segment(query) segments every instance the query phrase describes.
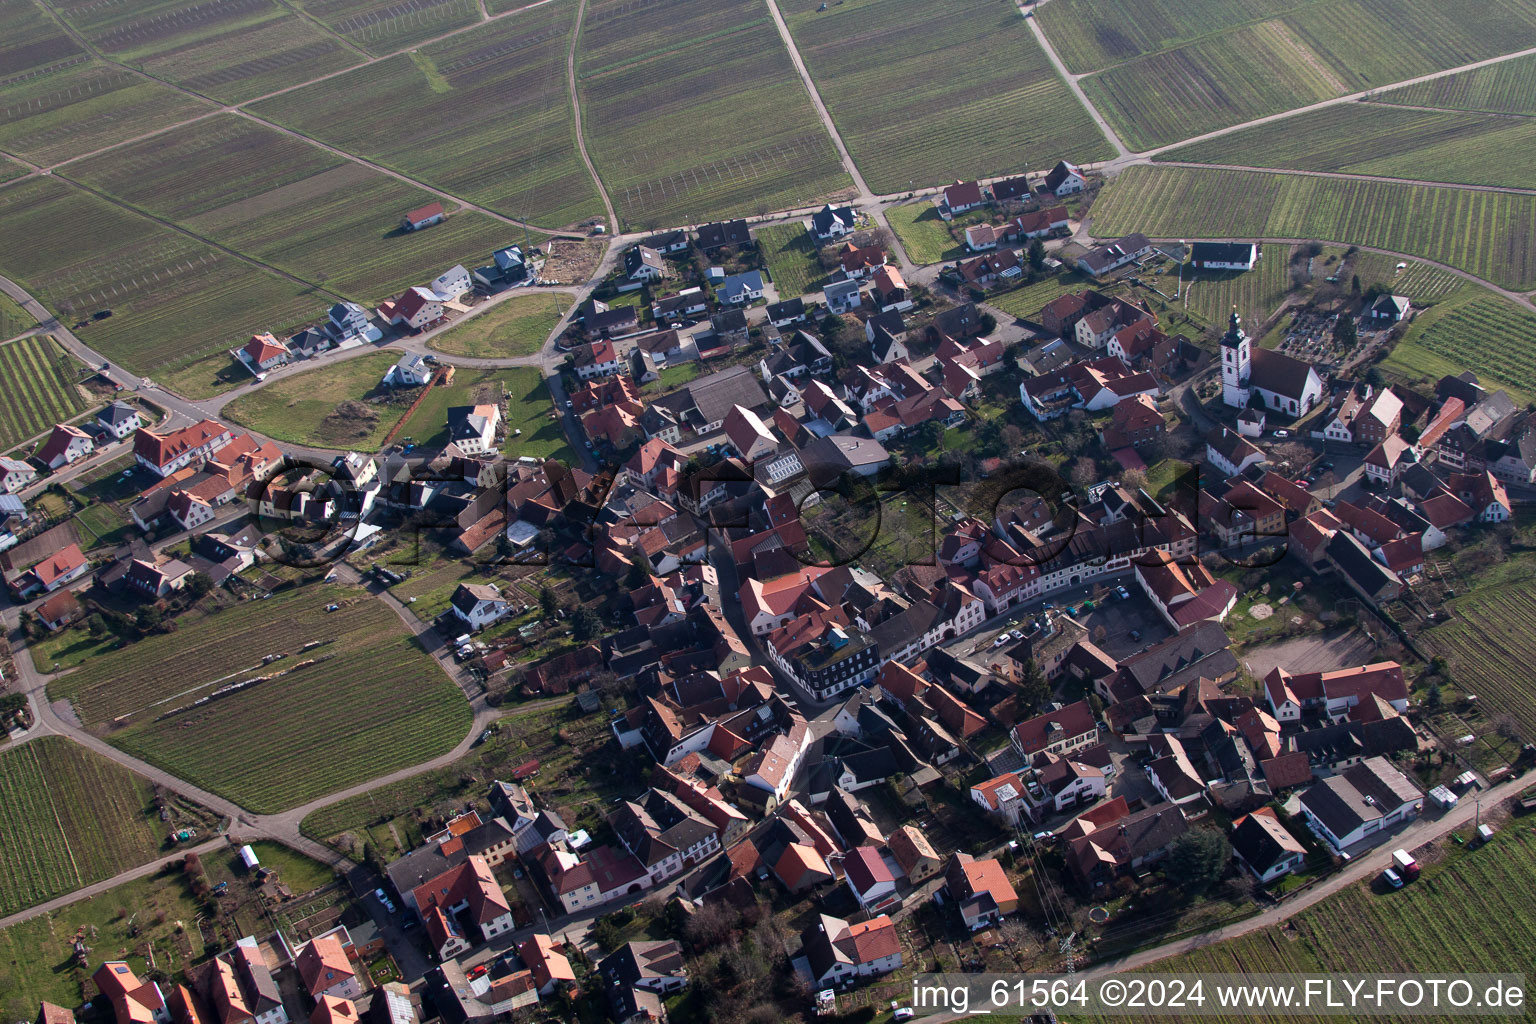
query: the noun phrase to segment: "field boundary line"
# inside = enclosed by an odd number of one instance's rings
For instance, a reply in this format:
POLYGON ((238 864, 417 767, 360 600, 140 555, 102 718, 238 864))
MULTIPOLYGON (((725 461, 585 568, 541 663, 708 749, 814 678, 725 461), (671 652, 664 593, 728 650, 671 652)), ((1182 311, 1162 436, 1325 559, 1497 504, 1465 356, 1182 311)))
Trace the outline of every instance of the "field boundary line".
POLYGON ((1325 171, 1291 168, 1272 168, 1247 165, 1170 160, 1155 160, 1150 166, 1232 170, 1256 173, 1272 173, 1299 176, 1350 180, 1431 188, 1440 188, 1530 196, 1536 194, 1536 188, 1528 188, 1434 181, 1338 171, 1325 171))
POLYGON ((1132 154, 1114 128, 1082 89, 1079 76, 1068 69, 1039 23, 1037 16, 1027 11, 1015 0, 1015 9, 1026 22, 1059 77, 1064 81, 1079 103, 1089 115, 1117 153, 1111 165, 1140 154, 1132 154))
POLYGON ((567 54, 567 92, 573 116, 574 134, 580 156, 599 193, 607 214, 610 236, 618 234, 620 225, 609 194, 589 155, 585 144, 583 122, 576 71, 576 53, 582 33, 587 0, 580 0, 576 13, 567 54))
POLYGON ((353 42, 318 19, 308 12, 294 5, 288 0, 276 0, 277 4, 286 9, 304 21, 311 23, 326 35, 340 42, 343 46, 352 50, 364 59, 364 64, 373 56, 353 42))
POLYGON ((1367 101, 1374 95, 1529 56, 1536 55, 1536 47, 1529 47, 1521 50, 1398 81, 1335 97, 1274 114, 1267 115, 1136 153, 1129 153, 1102 168, 1108 174, 1132 164, 1149 162, 1159 154, 1189 145, 1225 136, 1246 128, 1282 121, 1298 115, 1350 102, 1367 101))
POLYGON ((61 175, 54 175, 60 180, 80 190, 208 246, 231 257, 270 272, 320 294, 330 296, 342 302, 346 297, 296 275, 238 251, 199 234, 174 222, 141 209, 126 201, 74 179, 61 175))
POLYGON ((803 60, 779 8, 776 0, 766 0, 771 16, 794 67, 837 151, 844 168, 849 174, 858 190, 861 203, 875 200, 875 195, 868 186, 851 155, 803 60))
POLYGON ((1360 101, 1363 105, 1392 110, 1414 110, 1433 113, 1455 114, 1457 115, 1528 120, 1536 118, 1536 113, 1527 112, 1453 108, 1422 104, 1395 103, 1379 99, 1366 98, 1360 101))

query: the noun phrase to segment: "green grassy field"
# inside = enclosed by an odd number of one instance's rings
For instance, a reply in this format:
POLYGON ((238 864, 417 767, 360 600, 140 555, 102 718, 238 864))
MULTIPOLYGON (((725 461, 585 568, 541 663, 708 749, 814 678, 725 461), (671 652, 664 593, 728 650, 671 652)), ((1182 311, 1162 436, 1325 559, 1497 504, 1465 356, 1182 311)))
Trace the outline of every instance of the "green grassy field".
POLYGON ((28 174, 28 169, 22 165, 12 160, 0 157, 0 184, 28 174))
POLYGON ((1086 93, 1131 148, 1138 151, 1174 142, 1212 130, 1346 93, 1343 81, 1316 57, 1283 22, 1277 20, 1240 28, 1221 35, 1137 59, 1081 80, 1086 93))
POLYGON ((224 417, 277 440, 324 448, 352 448, 368 452, 377 451, 387 433, 407 408, 408 398, 392 404, 365 403, 364 396, 385 394, 388 390, 380 387, 381 377, 399 358, 391 352, 377 352, 285 377, 241 396, 223 408, 224 417), (358 415, 356 409, 338 409, 342 402, 362 403, 367 415, 358 415))
POLYGON ((570 305, 569 297, 561 293, 546 292, 520 295, 501 301, 497 306, 466 321, 451 330, 434 336, 429 343, 429 347, 448 354, 472 357, 503 357, 529 355, 539 351, 549 334, 560 322, 570 305))
POLYGON ((576 151, 565 64, 576 4, 560 0, 254 105, 255 112, 347 151, 354 152, 501 213, 550 226, 570 224, 603 212, 594 185, 576 151))
POLYGON ((1373 246, 1442 262, 1508 287, 1528 289, 1536 284, 1536 196, 1380 182, 1292 176, 1226 169, 1137 166, 1128 168, 1108 186, 1094 207, 1094 231, 1103 238, 1137 230, 1158 238, 1309 238, 1373 246))
POLYGON ((69 176, 203 236, 365 304, 375 303, 408 287, 429 280, 457 262, 474 267, 510 241, 509 228, 478 212, 460 211, 429 230, 405 233, 399 229, 400 216, 437 198, 389 176, 331 154, 293 137, 231 114, 195 123, 71 166, 69 176))
POLYGON ((64 319, 110 308, 113 316, 80 330, 81 341, 143 374, 181 368, 210 356, 224 366, 230 361, 223 351, 260 330, 279 332, 323 316, 331 296, 278 276, 49 177, 0 188, 0 218, 6 222, 8 244, 0 248, 0 272, 23 285, 64 319))
POLYGON ((579 48, 579 81, 587 148, 626 227, 648 229, 813 205, 851 185, 761 0, 703 0, 637 5, 624 0, 607 0, 587 7, 579 48), (709 60, 690 59, 705 51, 709 60))
POLYGON ((168 634, 156 635, 92 660, 49 685, 52 699, 70 699, 82 720, 95 726, 127 721, 108 736, 113 744, 260 813, 272 812, 442 753, 463 738, 472 717, 461 693, 405 632, 393 612, 360 589, 311 585, 210 615, 168 634), (188 705, 222 687, 262 676, 268 680, 194 708, 188 705), (268 666, 261 658, 278 652, 288 656, 268 666), (333 601, 343 605, 336 613, 322 610, 333 601))
POLYGON ((46 736, 0 753, 0 917, 100 880, 153 858, 165 837, 155 812, 153 788, 146 779, 61 737, 46 736))
POLYGON ((894 233, 899 237, 911 260, 921 265, 962 258, 966 253, 965 247, 955 241, 950 232, 950 226, 939 215, 935 206, 925 199, 909 204, 886 209, 886 217, 894 233))
POLYGON ((770 275, 782 298, 809 293, 820 289, 827 282, 827 274, 822 268, 818 258, 816 242, 802 224, 795 223, 759 228, 756 233, 759 250, 766 261, 770 275))
POLYGON ((1068 69, 1074 73, 1086 73, 1202 38, 1211 34, 1276 17, 1316 0, 1147 0, 1137 5, 1134 17, 1126 17, 1125 8, 1114 0, 1054 0, 1038 9, 1036 17, 1068 69))
POLYGON ((96 991, 88 977, 100 961, 81 969, 74 965, 72 943, 78 931, 84 928, 88 945, 103 958, 125 958, 142 979, 148 971, 147 952, 152 943, 157 969, 177 974, 203 959, 205 947, 195 923, 201 910, 178 866, 146 878, 124 884, 92 898, 81 900, 52 913, 40 915, 0 931, 0 1011, 9 1020, 33 1019, 43 999, 68 1007, 78 1006, 96 991))
POLYGON ((1451 109, 1536 115, 1536 54, 1380 93, 1374 98, 1380 102, 1430 106, 1451 109))
POLYGON ((1448 299, 1419 315, 1382 365, 1384 369, 1411 381, 1432 383, 1442 376, 1472 369, 1488 387, 1503 387, 1520 405, 1536 399, 1536 355, 1529 340, 1536 335, 1536 316, 1485 290, 1469 287, 1462 293, 1448 299))
POLYGON ((413 437, 416 444, 429 447, 447 444, 447 408, 475 404, 480 401, 495 401, 506 393, 505 427, 507 438, 504 449, 508 455, 561 459, 569 463, 574 459, 558 419, 549 418, 554 406, 538 367, 479 370, 463 367, 458 372, 452 385, 435 387, 403 426, 399 436, 413 437), (522 436, 512 435, 519 428, 522 436))
POLYGON ((75 384, 80 364, 62 350, 50 336, 34 336, 0 347, 0 378, 7 382, 0 397, 0 450, 5 450, 21 441, 50 429, 52 425, 69 420, 85 408, 85 402, 75 384))
POLYGON ((8 339, 16 336, 36 326, 36 320, 7 295, 0 293, 0 340, 8 339))
POLYGON ((1350 103, 1322 109, 1171 151, 1165 159, 1203 163, 1345 172, 1444 182, 1525 188, 1531 184, 1529 161, 1522 155, 1536 145, 1536 120, 1470 113, 1436 112, 1371 103, 1350 103))
POLYGON ((939 5, 917 0, 849 0, 819 12, 812 3, 781 6, 802 57, 851 154, 873 190, 886 193, 973 176, 994 176, 1029 168, 1041 169, 1063 157, 1082 163, 1108 158, 1114 151, 1054 69, 1012 0, 957 0, 939 5))
POLYGON ((1536 732, 1536 694, 1525 666, 1531 664, 1536 652, 1528 626, 1536 609, 1536 580, 1528 578, 1479 589, 1448 602, 1454 619, 1422 634, 1431 650, 1446 657, 1462 690, 1476 694, 1488 713, 1511 715, 1528 735, 1536 732))
POLYGON ((303 0, 296 5, 358 45, 375 54, 389 53, 480 20, 479 10, 474 0, 424 0, 410 5, 396 0, 303 0))
POLYGON ((225 102, 244 101, 361 61, 361 54, 277 0, 228 0, 215 6, 193 0, 145 0, 128 6, 87 0, 63 0, 54 5, 64 19, 101 52, 187 89, 225 102))

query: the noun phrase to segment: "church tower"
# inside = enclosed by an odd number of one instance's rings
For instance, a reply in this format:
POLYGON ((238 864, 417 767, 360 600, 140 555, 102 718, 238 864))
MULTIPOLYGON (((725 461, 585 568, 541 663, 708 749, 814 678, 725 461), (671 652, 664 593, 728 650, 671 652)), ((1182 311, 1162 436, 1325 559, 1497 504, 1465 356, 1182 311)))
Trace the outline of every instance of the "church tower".
POLYGON ((1234 305, 1230 318, 1229 327, 1221 342, 1223 401, 1228 407, 1245 408, 1250 400, 1250 340, 1242 329, 1240 318, 1234 305))

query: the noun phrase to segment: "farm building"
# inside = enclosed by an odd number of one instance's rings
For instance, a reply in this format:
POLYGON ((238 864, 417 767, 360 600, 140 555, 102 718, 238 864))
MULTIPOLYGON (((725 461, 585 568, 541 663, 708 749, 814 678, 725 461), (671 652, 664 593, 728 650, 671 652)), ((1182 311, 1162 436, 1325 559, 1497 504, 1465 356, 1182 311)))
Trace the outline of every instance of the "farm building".
POLYGON ((1190 256, 1192 265, 1198 269, 1219 270, 1237 270, 1244 271, 1252 269, 1260 255, 1258 247, 1255 243, 1226 242, 1196 242, 1191 245, 1190 256))
POLYGON ((409 212, 402 218, 401 226, 404 231, 416 231, 442 222, 447 218, 443 205, 439 202, 434 202, 409 212))
POLYGON ((253 871, 260 866, 259 858, 251 845, 247 844, 240 847, 238 852, 242 863, 247 871, 253 871))

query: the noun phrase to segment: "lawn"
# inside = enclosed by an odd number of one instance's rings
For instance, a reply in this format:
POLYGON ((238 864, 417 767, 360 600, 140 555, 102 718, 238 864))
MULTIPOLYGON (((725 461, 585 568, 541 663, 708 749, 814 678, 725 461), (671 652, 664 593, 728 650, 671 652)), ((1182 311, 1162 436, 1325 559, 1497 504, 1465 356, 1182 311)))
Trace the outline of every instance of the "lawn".
POLYGON ((127 516, 109 504, 93 504, 79 511, 74 518, 83 549, 88 550, 101 549, 114 549, 132 540, 139 532, 127 516))
POLYGON ((1094 232, 1103 238, 1138 230, 1154 238, 1307 238, 1372 246, 1442 262, 1508 287, 1528 289, 1536 285, 1536 196, 1384 182, 1319 178, 1219 168, 1136 166, 1127 169, 1107 187, 1094 207, 1094 232))
POLYGON ((102 53, 190 91, 228 103, 247 100, 361 61, 359 52, 277 0, 234 0, 212 5, 194 0, 145 0, 129 5, 83 0, 61 0, 53 5, 63 18, 102 53))
POLYGON ((7 295, 0 293, 0 340, 12 338, 35 326, 36 320, 7 295))
POLYGON ((452 355, 475 357, 502 357, 530 355, 538 351, 569 309, 569 297, 561 293, 543 292, 516 295, 466 320, 451 330, 435 335, 428 344, 432 349, 452 355))
POLYGON ((1378 94, 1375 99, 1381 102, 1430 106, 1450 109, 1519 114, 1536 114, 1536 54, 1514 59, 1378 94))
POLYGON ((429 230, 405 233, 398 225, 403 213, 438 199, 435 195, 261 124, 230 114, 203 120, 70 166, 68 176, 186 229, 369 306, 414 284, 424 283, 455 264, 478 265, 511 241, 511 228, 483 214, 460 210, 429 230))
POLYGON ((1012 0, 953 0, 939 5, 921 0, 847 0, 819 11, 814 3, 780 4, 802 57, 851 154, 872 189, 884 193, 949 182, 959 177, 994 176, 1030 168, 1043 169, 1063 157, 1082 163, 1109 158, 1114 151, 1053 67, 1012 0))
POLYGON ((76 383, 81 365, 61 349, 50 336, 35 336, 0 347, 0 379, 6 382, 0 394, 0 451, 6 450, 26 439, 47 431, 56 423, 66 422, 85 409, 86 404, 76 383))
POLYGON ((821 266, 815 240, 800 222, 759 228, 756 233, 758 247, 767 264, 769 274, 782 299, 819 291, 826 282, 828 274, 821 266))
POLYGON ((97 991, 88 978, 103 959, 125 959, 142 979, 149 969, 146 954, 152 946, 157 970, 176 975, 203 959, 205 947, 197 922, 202 905, 193 898, 179 865, 147 878, 127 883, 102 894, 0 930, 0 1011, 7 1020, 35 1020, 39 1001, 46 1000, 68 1007, 78 1007, 97 991), (82 928, 92 955, 85 969, 75 967, 72 943, 82 928))
POLYGON ((553 406, 547 387, 537 367, 476 370, 465 367, 459 370, 452 385, 435 387, 402 427, 400 437, 412 437, 419 446, 430 447, 447 444, 447 410, 451 407, 506 400, 504 409, 506 437, 504 449, 508 455, 561 459, 569 463, 575 461, 558 418, 552 418, 553 406), (521 430, 521 436, 514 436, 515 430, 521 430))
POLYGON ((93 637, 82 628, 74 628, 45 638, 28 646, 37 670, 44 672, 61 671, 79 666, 87 660, 105 655, 115 649, 119 642, 116 637, 106 633, 100 638, 93 637))
POLYGON ((1530 161, 1522 155, 1536 146, 1536 120, 1487 114, 1421 110, 1375 103, 1349 103, 1313 111, 1171 151, 1165 159, 1202 163, 1344 172, 1453 183, 1526 188, 1531 183, 1530 161))
POLYGON ((1382 364, 1383 369, 1431 387, 1440 377, 1472 369, 1488 387, 1503 387, 1519 405, 1536 400, 1536 351, 1532 351, 1531 340, 1536 334, 1536 316, 1504 299, 1481 288, 1469 287, 1416 317, 1404 337, 1382 364))
POLYGON ((566 57, 576 4, 549 3, 487 25, 254 105, 254 112, 344 150, 354 152, 501 213, 548 226, 571 224, 603 212, 595 186, 577 154, 566 77, 566 57))
POLYGON ((962 258, 966 255, 965 247, 955 241, 950 232, 950 225, 940 217, 935 206, 926 199, 915 203, 887 208, 886 215, 893 231, 900 239, 913 263, 928 264, 962 258))
POLYGON ((406 634, 394 613, 360 589, 308 585, 205 617, 168 634, 155 635, 88 662, 49 684, 50 699, 69 699, 86 724, 112 727, 108 737, 113 744, 258 812, 270 813, 444 752, 464 736, 472 717, 462 695, 406 634), (232 684, 264 680, 196 707, 194 702, 232 684), (264 655, 285 656, 264 666, 264 655), (324 612, 329 603, 341 603, 339 611, 324 612))
POLYGON ((166 835, 156 813, 154 789, 146 779, 66 739, 47 735, 0 752, 0 889, 0 917, 108 877, 152 858, 160 849, 166 835))
POLYGON ((229 365, 224 350, 258 331, 280 332, 320 318, 333 297, 324 291, 291 281, 89 194, 52 176, 22 182, 0 189, 0 217, 7 225, 7 244, 0 248, 0 273, 19 282, 64 319, 110 308, 112 316, 79 330, 82 342, 143 374, 182 369, 203 359, 229 365))
POLYGON ((764 0, 699 0, 639 5, 627 0, 601 0, 587 6, 578 49, 578 76, 586 145, 626 229, 647 229, 815 205, 852 185, 768 14, 764 0), (692 59, 706 51, 708 60, 692 59))
POLYGON ((399 359, 394 352, 375 352, 285 377, 243 394, 224 407, 223 414, 231 420, 277 440, 319 447, 376 451, 420 389, 401 389, 398 395, 379 385, 383 373, 399 359))

